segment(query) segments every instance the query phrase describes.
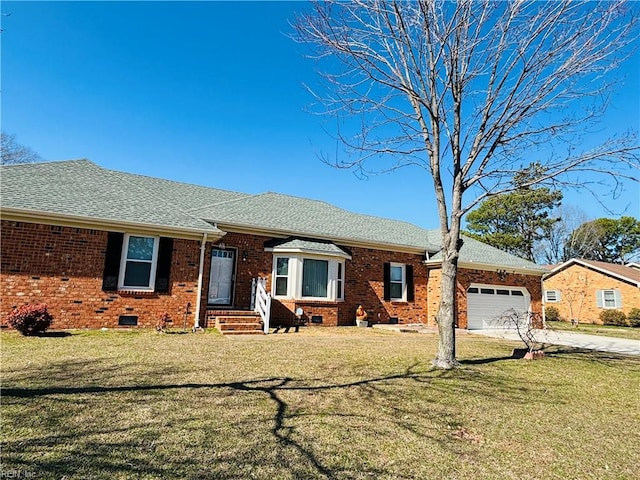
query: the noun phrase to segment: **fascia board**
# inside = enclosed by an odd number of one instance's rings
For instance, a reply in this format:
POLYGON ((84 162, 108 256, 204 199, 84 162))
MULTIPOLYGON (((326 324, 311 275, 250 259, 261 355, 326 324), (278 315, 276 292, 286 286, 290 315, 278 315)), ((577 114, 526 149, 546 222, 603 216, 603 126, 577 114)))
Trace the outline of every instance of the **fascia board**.
POLYGON ((636 280, 632 279, 613 271, 590 264, 591 263, 583 262, 578 259, 571 259, 562 264, 550 271, 545 273, 544 277, 546 279, 573 265, 579 265, 585 268, 593 270, 605 275, 611 276, 623 281, 630 283, 640 288, 640 283, 636 280))
POLYGON ((264 249, 267 252, 272 252, 277 254, 284 253, 288 253, 310 255, 321 257, 332 257, 343 258, 351 261, 352 257, 345 253, 331 252, 315 250, 311 249, 299 248, 287 248, 269 247, 264 249))
MULTIPOLYGON (((531 269, 520 267, 515 267, 502 265, 486 264, 471 262, 459 262, 457 267, 468 269, 476 269, 490 271, 494 271, 503 270, 507 273, 511 273, 533 275, 543 276, 546 272, 546 271, 535 269, 531 269)), ((441 268, 442 264, 442 260, 429 260, 424 262, 423 262, 427 267, 434 268, 441 268)))
POLYGON ((215 225, 226 232, 231 232, 243 234, 257 235, 276 238, 286 238, 290 236, 301 236, 330 241, 334 243, 351 247, 356 247, 404 253, 415 254, 424 256, 425 251, 424 247, 419 248, 399 245, 395 244, 385 244, 368 242, 347 238, 323 236, 315 233, 309 233, 289 230, 267 229, 257 228, 252 226, 215 222, 215 225))
POLYGON ((0 218, 4 220, 32 223, 42 223, 69 227, 112 231, 130 233, 164 235, 176 238, 201 240, 203 234, 207 233, 208 241, 216 242, 227 233, 215 227, 208 229, 200 229, 151 225, 142 223, 104 219, 46 212, 41 212, 23 209, 3 208, 0 212, 0 218))

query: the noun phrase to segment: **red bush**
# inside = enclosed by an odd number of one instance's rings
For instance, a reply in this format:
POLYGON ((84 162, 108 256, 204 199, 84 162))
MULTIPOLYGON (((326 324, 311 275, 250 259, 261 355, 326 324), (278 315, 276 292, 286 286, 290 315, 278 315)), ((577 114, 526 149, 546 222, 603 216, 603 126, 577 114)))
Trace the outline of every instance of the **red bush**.
POLYGON ((50 326, 53 320, 53 316, 48 312, 46 304, 27 304, 16 308, 12 312, 8 317, 8 321, 9 325, 19 331, 24 336, 36 335, 45 332, 50 326))

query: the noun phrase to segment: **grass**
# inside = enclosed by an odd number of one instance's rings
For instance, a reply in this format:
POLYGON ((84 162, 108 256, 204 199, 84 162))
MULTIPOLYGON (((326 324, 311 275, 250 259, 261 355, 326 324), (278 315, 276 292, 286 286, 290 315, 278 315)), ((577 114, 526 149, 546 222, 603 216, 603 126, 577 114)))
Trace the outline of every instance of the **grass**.
POLYGON ((562 331, 569 331, 579 333, 589 334, 636 340, 640 340, 640 328, 627 327, 581 323, 576 326, 572 326, 570 322, 558 321, 548 321, 547 323, 551 329, 562 331))
POLYGON ((542 362, 509 359, 514 343, 474 336, 460 336, 457 346, 462 367, 454 371, 436 371, 429 366, 437 345, 436 336, 344 328, 303 328, 300 332, 256 337, 225 337, 213 334, 158 334, 146 331, 118 332, 76 332, 68 336, 21 337, 13 332, 2 332, 2 471, 40 479, 366 479, 636 479, 640 455, 636 445, 640 417, 640 358, 560 348, 550 349, 542 362))

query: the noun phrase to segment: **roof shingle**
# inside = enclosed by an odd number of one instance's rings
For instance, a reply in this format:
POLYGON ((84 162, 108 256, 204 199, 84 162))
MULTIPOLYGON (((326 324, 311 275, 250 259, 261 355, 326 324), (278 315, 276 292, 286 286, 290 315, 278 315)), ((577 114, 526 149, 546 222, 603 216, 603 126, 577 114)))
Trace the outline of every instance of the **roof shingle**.
MULTIPOLYGON (((427 230, 406 222, 350 212, 322 201, 296 197, 270 192, 257 195, 251 195, 104 169, 87 160, 5 166, 1 170, 1 207, 30 211, 34 213, 67 215, 76 217, 204 232, 223 233, 214 225, 267 232, 277 235, 326 239, 347 244, 366 244, 383 248, 396 248, 411 251, 432 253, 431 260, 438 259, 441 242, 439 230, 427 230)), ((465 236, 460 256, 460 262, 507 267, 543 272, 544 268, 465 236)))

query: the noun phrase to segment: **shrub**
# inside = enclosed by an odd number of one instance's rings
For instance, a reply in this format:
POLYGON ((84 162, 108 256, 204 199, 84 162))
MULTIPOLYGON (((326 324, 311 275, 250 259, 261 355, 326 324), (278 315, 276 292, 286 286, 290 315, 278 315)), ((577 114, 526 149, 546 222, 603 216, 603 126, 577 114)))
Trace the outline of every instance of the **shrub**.
POLYGON ((640 308, 632 308, 629 312, 627 316, 627 320, 630 326, 633 327, 639 328, 640 326, 640 308))
POLYGON ((53 316, 48 312, 46 304, 26 304, 14 309, 8 317, 8 321, 9 325, 17 330, 23 335, 28 336, 43 333, 49 328, 53 320, 53 316))
POLYGON ((559 312, 557 308, 552 306, 546 306, 545 309, 545 317, 546 321, 560 321, 561 319, 559 312))
POLYGON ((604 310, 600 313, 599 317, 602 321, 604 325, 608 325, 627 326, 627 316, 622 311, 618 310, 604 310))

